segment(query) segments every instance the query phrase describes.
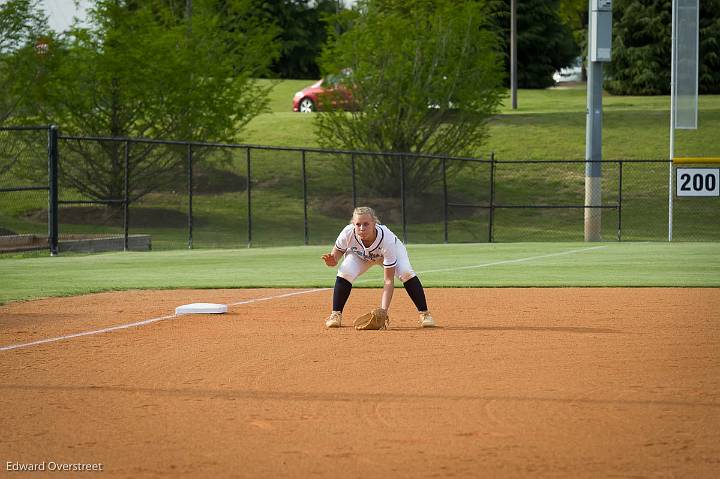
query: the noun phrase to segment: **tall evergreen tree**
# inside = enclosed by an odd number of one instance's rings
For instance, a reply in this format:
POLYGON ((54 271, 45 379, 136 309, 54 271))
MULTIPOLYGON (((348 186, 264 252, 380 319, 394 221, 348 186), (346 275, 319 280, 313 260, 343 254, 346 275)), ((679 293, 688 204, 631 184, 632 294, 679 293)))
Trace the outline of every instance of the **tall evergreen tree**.
POLYGON ((576 42, 584 52, 589 13, 588 0, 559 0, 559 15, 562 22, 569 27, 572 32, 576 42))
POLYGON ((280 56, 269 66, 274 77, 283 78, 311 79, 321 77, 318 62, 322 49, 327 39, 326 21, 333 15, 337 13, 338 5, 336 0, 265 0, 262 4, 262 8, 279 29, 277 40, 280 45, 280 56))
MULTIPOLYGON (((630 95, 647 95, 668 94, 670 90, 671 64, 672 0, 616 0, 613 4, 613 39, 612 60, 608 69, 608 79, 605 86, 611 93, 630 95)), ((700 0, 699 49, 699 93, 720 93, 720 0, 700 0)))
POLYGON ((589 15, 588 0, 559 0, 559 15, 562 22, 571 31, 576 44, 579 49, 579 56, 587 56, 587 35, 589 15))
MULTIPOLYGON (((555 71, 570 64, 581 52, 570 28, 561 20, 559 0, 517 0, 517 42, 518 86, 522 88, 545 88, 554 84, 552 76, 555 71)), ((510 44, 510 0, 502 0, 494 3, 496 27, 505 34, 506 70, 509 71, 510 44)))

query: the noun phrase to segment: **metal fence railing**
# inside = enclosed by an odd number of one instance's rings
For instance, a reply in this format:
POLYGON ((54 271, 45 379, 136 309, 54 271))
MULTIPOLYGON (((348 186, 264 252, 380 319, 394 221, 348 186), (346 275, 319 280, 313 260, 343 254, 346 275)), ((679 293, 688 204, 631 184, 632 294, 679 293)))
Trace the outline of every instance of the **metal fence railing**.
POLYGON ((51 249, 52 254, 58 253, 49 239, 57 235, 57 224, 56 203, 57 184, 51 180, 57 174, 57 143, 58 129, 53 126, 13 126, 0 128, 0 251, 8 252, 51 249))
MULTIPOLYGON (((389 153, 124 138, 106 138, 60 135, 55 127, 1 127, 0 132, 0 241, 24 235, 39 237, 42 244, 26 245, 26 249, 48 247, 53 255, 62 250, 215 248, 332 243, 356 204, 374 206, 384 222, 405 241, 414 243, 546 241, 583 241, 583 215, 589 208, 601 213, 603 240, 667 240, 668 217, 667 160, 603 160, 602 205, 585 206, 585 161, 508 161, 495 158, 462 158, 431 155, 389 153)), ((674 240, 693 241, 720 240, 720 203, 709 198, 701 205, 684 199, 676 202, 674 240)))

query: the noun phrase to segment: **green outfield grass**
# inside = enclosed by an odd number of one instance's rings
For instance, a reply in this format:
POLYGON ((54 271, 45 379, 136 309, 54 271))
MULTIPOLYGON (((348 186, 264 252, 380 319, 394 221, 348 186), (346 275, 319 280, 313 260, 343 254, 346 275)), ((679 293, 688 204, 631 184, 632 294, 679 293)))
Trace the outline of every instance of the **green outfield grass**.
MULTIPOLYGON (((608 287, 612 286, 633 287, 720 287, 720 243, 514 243, 510 244, 410 245, 408 249, 414 267, 427 287, 608 287)), ((76 295, 103 291, 137 289, 286 287, 299 288, 334 286, 335 270, 324 265, 319 257, 328 247, 310 246, 225 250, 168 251, 145 253, 118 253, 26 258, 8 258, 0 263, 1 288, 0 303, 44 297, 76 295)), ((381 280, 381 268, 373 268, 355 284, 359 287, 379 287, 381 280)))

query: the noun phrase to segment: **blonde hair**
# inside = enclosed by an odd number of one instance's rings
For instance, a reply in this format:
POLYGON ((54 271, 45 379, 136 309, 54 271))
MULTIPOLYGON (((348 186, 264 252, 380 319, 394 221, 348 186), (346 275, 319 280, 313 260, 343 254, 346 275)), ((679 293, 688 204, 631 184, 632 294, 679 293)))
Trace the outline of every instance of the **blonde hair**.
POLYGON ((372 218, 375 223, 380 223, 380 221, 376 214, 375 210, 373 208, 365 206, 360 207, 356 207, 353 212, 350 222, 350 224, 354 224, 354 218, 361 215, 368 215, 372 218))

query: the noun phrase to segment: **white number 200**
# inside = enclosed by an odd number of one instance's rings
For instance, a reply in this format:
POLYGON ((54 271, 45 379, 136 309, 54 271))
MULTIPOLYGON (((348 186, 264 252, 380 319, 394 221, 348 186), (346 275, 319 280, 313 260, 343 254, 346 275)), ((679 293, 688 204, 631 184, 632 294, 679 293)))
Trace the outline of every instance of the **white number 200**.
POLYGON ((720 169, 696 168, 677 168, 677 196, 720 196, 720 169))

